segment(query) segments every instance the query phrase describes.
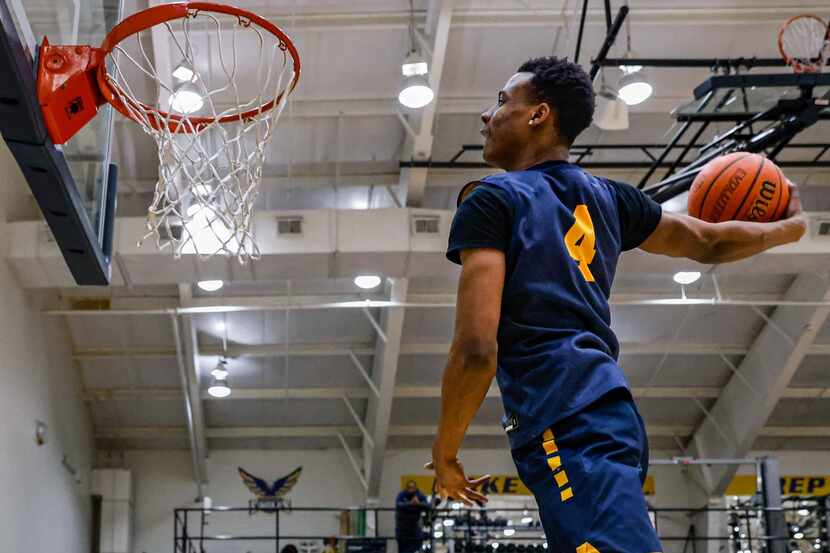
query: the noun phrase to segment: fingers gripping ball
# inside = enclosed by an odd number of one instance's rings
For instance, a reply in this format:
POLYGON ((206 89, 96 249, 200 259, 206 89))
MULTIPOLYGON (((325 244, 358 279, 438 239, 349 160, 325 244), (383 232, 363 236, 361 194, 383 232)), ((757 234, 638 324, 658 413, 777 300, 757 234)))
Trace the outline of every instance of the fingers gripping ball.
POLYGON ((688 214, 709 222, 719 222, 733 220, 764 222, 777 221, 786 214, 790 193, 787 181, 778 167, 771 161, 760 155, 743 152, 737 152, 711 160, 700 172, 692 183, 689 196, 688 214))

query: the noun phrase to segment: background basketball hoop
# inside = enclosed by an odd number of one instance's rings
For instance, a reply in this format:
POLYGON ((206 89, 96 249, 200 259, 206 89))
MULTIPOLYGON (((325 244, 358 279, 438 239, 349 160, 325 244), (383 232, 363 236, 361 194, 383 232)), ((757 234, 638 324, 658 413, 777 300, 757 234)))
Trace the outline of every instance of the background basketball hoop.
POLYGON ((55 144, 62 144, 96 115, 97 107, 106 102, 137 123, 157 142, 159 177, 148 213, 146 238, 154 237, 159 248, 169 248, 176 257, 186 253, 209 257, 216 254, 234 255, 242 262, 260 257, 252 231, 252 212, 261 180, 267 147, 289 95, 300 78, 300 58, 292 42, 281 29, 256 14, 231 6, 203 2, 183 2, 156 6, 130 16, 113 28, 99 48, 88 46, 52 46, 45 39, 39 57, 38 95, 50 135, 55 144), (151 55, 148 44, 164 45, 155 51, 172 51, 171 58, 151 55))
POLYGON ((779 30, 778 37, 779 51, 786 62, 798 73, 807 72, 820 72, 827 59, 830 47, 830 26, 820 17, 808 14, 793 17, 786 21, 779 30))

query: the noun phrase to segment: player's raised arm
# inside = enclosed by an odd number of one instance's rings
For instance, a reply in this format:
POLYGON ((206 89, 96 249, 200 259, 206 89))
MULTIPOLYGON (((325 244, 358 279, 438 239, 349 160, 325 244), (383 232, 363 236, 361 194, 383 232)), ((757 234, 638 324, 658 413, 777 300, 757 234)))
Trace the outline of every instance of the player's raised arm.
POLYGON ((711 264, 734 261, 749 257, 776 246, 798 241, 806 231, 806 220, 802 212, 796 187, 790 185, 790 202, 786 218, 776 222, 762 223, 739 221, 730 221, 718 223, 710 223, 687 215, 664 212, 655 230, 640 246, 644 251, 675 257, 685 257, 702 263, 711 264))

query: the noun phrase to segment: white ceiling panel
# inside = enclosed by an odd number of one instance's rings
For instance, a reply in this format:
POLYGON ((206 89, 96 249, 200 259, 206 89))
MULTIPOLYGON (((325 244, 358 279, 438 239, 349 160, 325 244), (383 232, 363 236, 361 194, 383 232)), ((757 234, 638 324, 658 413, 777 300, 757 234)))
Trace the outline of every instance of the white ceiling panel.
MULTIPOLYGON (((235 400, 231 398, 223 401, 210 401, 205 404, 206 419, 208 426, 224 427, 245 426, 317 426, 354 425, 354 421, 342 401, 338 399, 314 400, 297 400, 293 399, 277 400, 235 400)), ((352 400, 353 407, 362 416, 365 411, 365 400, 352 400)))
POLYGON ((179 387, 181 383, 178 367, 175 357, 160 357, 156 358, 106 358, 84 359, 80 363, 83 374, 84 384, 89 388, 154 388, 179 387))

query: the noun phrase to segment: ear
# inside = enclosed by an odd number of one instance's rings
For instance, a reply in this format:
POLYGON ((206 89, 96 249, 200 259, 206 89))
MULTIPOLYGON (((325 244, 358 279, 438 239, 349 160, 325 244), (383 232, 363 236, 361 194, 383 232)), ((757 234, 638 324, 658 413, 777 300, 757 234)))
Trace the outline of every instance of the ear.
POLYGON ((530 126, 539 126, 549 120, 553 120, 554 114, 551 107, 546 101, 536 106, 531 113, 530 126))

